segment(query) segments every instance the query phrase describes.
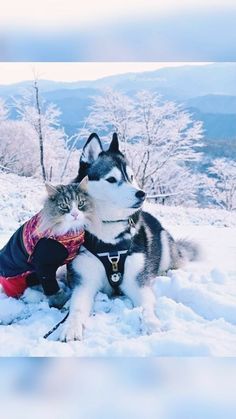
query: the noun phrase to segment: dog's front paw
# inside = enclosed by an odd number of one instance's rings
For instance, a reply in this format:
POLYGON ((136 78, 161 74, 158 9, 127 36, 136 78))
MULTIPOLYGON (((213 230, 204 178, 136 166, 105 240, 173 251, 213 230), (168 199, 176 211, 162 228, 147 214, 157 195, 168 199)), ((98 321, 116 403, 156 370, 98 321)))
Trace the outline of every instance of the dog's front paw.
POLYGON ((159 320, 156 316, 148 317, 144 316, 143 318, 142 325, 142 332, 145 334, 151 335, 153 333, 160 332, 161 330, 161 325, 159 320))
POLYGON ((83 332, 84 326, 80 319, 76 317, 71 317, 70 319, 69 317, 63 326, 59 339, 62 342, 66 342, 73 341, 82 340, 83 336, 83 332))

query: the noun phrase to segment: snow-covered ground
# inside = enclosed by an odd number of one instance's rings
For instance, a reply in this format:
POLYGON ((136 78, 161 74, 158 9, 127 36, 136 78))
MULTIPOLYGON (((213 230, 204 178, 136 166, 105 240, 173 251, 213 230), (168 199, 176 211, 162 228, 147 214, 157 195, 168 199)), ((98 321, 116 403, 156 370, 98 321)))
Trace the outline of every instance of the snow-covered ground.
MULTIPOLYGON (((149 336, 140 334, 140 320, 142 313, 140 308, 133 308, 129 298, 110 299, 100 292, 96 298, 93 315, 88 321, 84 335, 84 340, 80 342, 62 343, 57 340, 58 330, 47 340, 43 339, 44 334, 66 314, 54 308, 49 308, 46 299, 39 290, 28 289, 18 301, 0 294, 0 355, 5 356, 179 356, 236 356, 236 215, 221 210, 197 209, 148 205, 148 209, 155 214, 176 239, 182 237, 194 239, 202 245, 204 258, 201 262, 189 264, 183 268, 175 271, 169 271, 166 277, 157 277, 153 284, 153 288, 157 297, 156 312, 161 322, 163 331, 149 336)), ((41 207, 45 190, 38 180, 7 174, 0 174, 0 246, 1 248, 17 227, 30 217, 41 207)))

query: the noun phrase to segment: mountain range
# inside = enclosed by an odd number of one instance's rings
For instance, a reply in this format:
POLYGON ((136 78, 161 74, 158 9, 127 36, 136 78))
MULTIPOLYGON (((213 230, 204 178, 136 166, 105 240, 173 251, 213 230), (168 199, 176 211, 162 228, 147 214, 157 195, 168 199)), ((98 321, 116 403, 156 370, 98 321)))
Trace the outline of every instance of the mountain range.
MULTIPOLYGON (((81 126, 88 113, 94 96, 100 95, 103 89, 109 87, 123 92, 130 96, 143 89, 147 89, 162 95, 164 99, 173 100, 182 104, 184 108, 192 114, 194 119, 203 121, 205 146, 207 154, 211 157, 221 156, 236 158, 236 63, 213 63, 204 65, 185 65, 177 67, 167 67, 154 71, 120 74, 91 81, 65 82, 58 82, 46 80, 40 80, 39 85, 42 96, 48 101, 55 103, 62 111, 61 122, 68 134, 72 134, 81 126)), ((0 97, 4 97, 8 103, 11 97, 20 94, 21 90, 32 85, 32 81, 26 81, 15 84, 0 86, 0 97)), ((14 116, 14 109, 12 115, 14 116)))

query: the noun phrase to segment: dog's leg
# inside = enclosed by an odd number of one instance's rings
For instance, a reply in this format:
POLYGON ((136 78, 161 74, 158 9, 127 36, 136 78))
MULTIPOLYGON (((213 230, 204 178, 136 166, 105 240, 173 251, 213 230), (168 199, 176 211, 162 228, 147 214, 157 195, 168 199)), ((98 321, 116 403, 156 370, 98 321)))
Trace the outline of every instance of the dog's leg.
POLYGON ((70 307, 70 313, 67 320, 63 326, 62 331, 60 335, 60 340, 64 342, 75 340, 81 340, 83 335, 83 330, 86 320, 89 316, 92 309, 93 303, 97 290, 93 288, 80 285, 75 287, 71 298, 70 307))
POLYGON ((161 330, 160 322, 155 313, 155 304, 156 302, 155 297, 150 287, 146 286, 140 287, 135 281, 136 279, 132 278, 132 283, 122 289, 125 294, 129 297, 135 306, 141 306, 143 310, 142 314, 142 331, 145 333, 150 334, 161 330))
POLYGON ((72 266, 74 272, 75 280, 77 275, 79 284, 75 286, 72 295, 70 305, 70 313, 62 329, 60 336, 60 340, 64 342, 75 340, 81 340, 83 336, 83 331, 85 323, 91 312, 96 294, 102 287, 105 273, 105 269, 99 260, 94 255, 83 252, 73 261, 72 266))
POLYGON ((143 322, 142 327, 143 331, 149 334, 160 330, 160 323, 155 313, 155 307, 156 301, 155 296, 150 286, 146 285, 139 284, 140 277, 142 273, 144 266, 144 257, 142 253, 136 253, 132 255, 127 257, 125 264, 125 269, 123 282, 121 286, 122 292, 129 297, 135 306, 141 306, 143 309, 143 322))

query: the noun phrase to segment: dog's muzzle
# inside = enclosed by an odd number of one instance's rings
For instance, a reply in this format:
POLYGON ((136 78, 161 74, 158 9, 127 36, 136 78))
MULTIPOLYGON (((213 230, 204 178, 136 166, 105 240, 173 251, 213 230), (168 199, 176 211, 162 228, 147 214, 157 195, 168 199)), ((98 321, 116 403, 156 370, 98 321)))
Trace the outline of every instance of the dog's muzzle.
POLYGON ((138 199, 137 202, 131 207, 134 208, 138 208, 142 206, 143 202, 144 202, 146 197, 146 193, 144 191, 140 190, 139 190, 135 193, 135 197, 138 199))

